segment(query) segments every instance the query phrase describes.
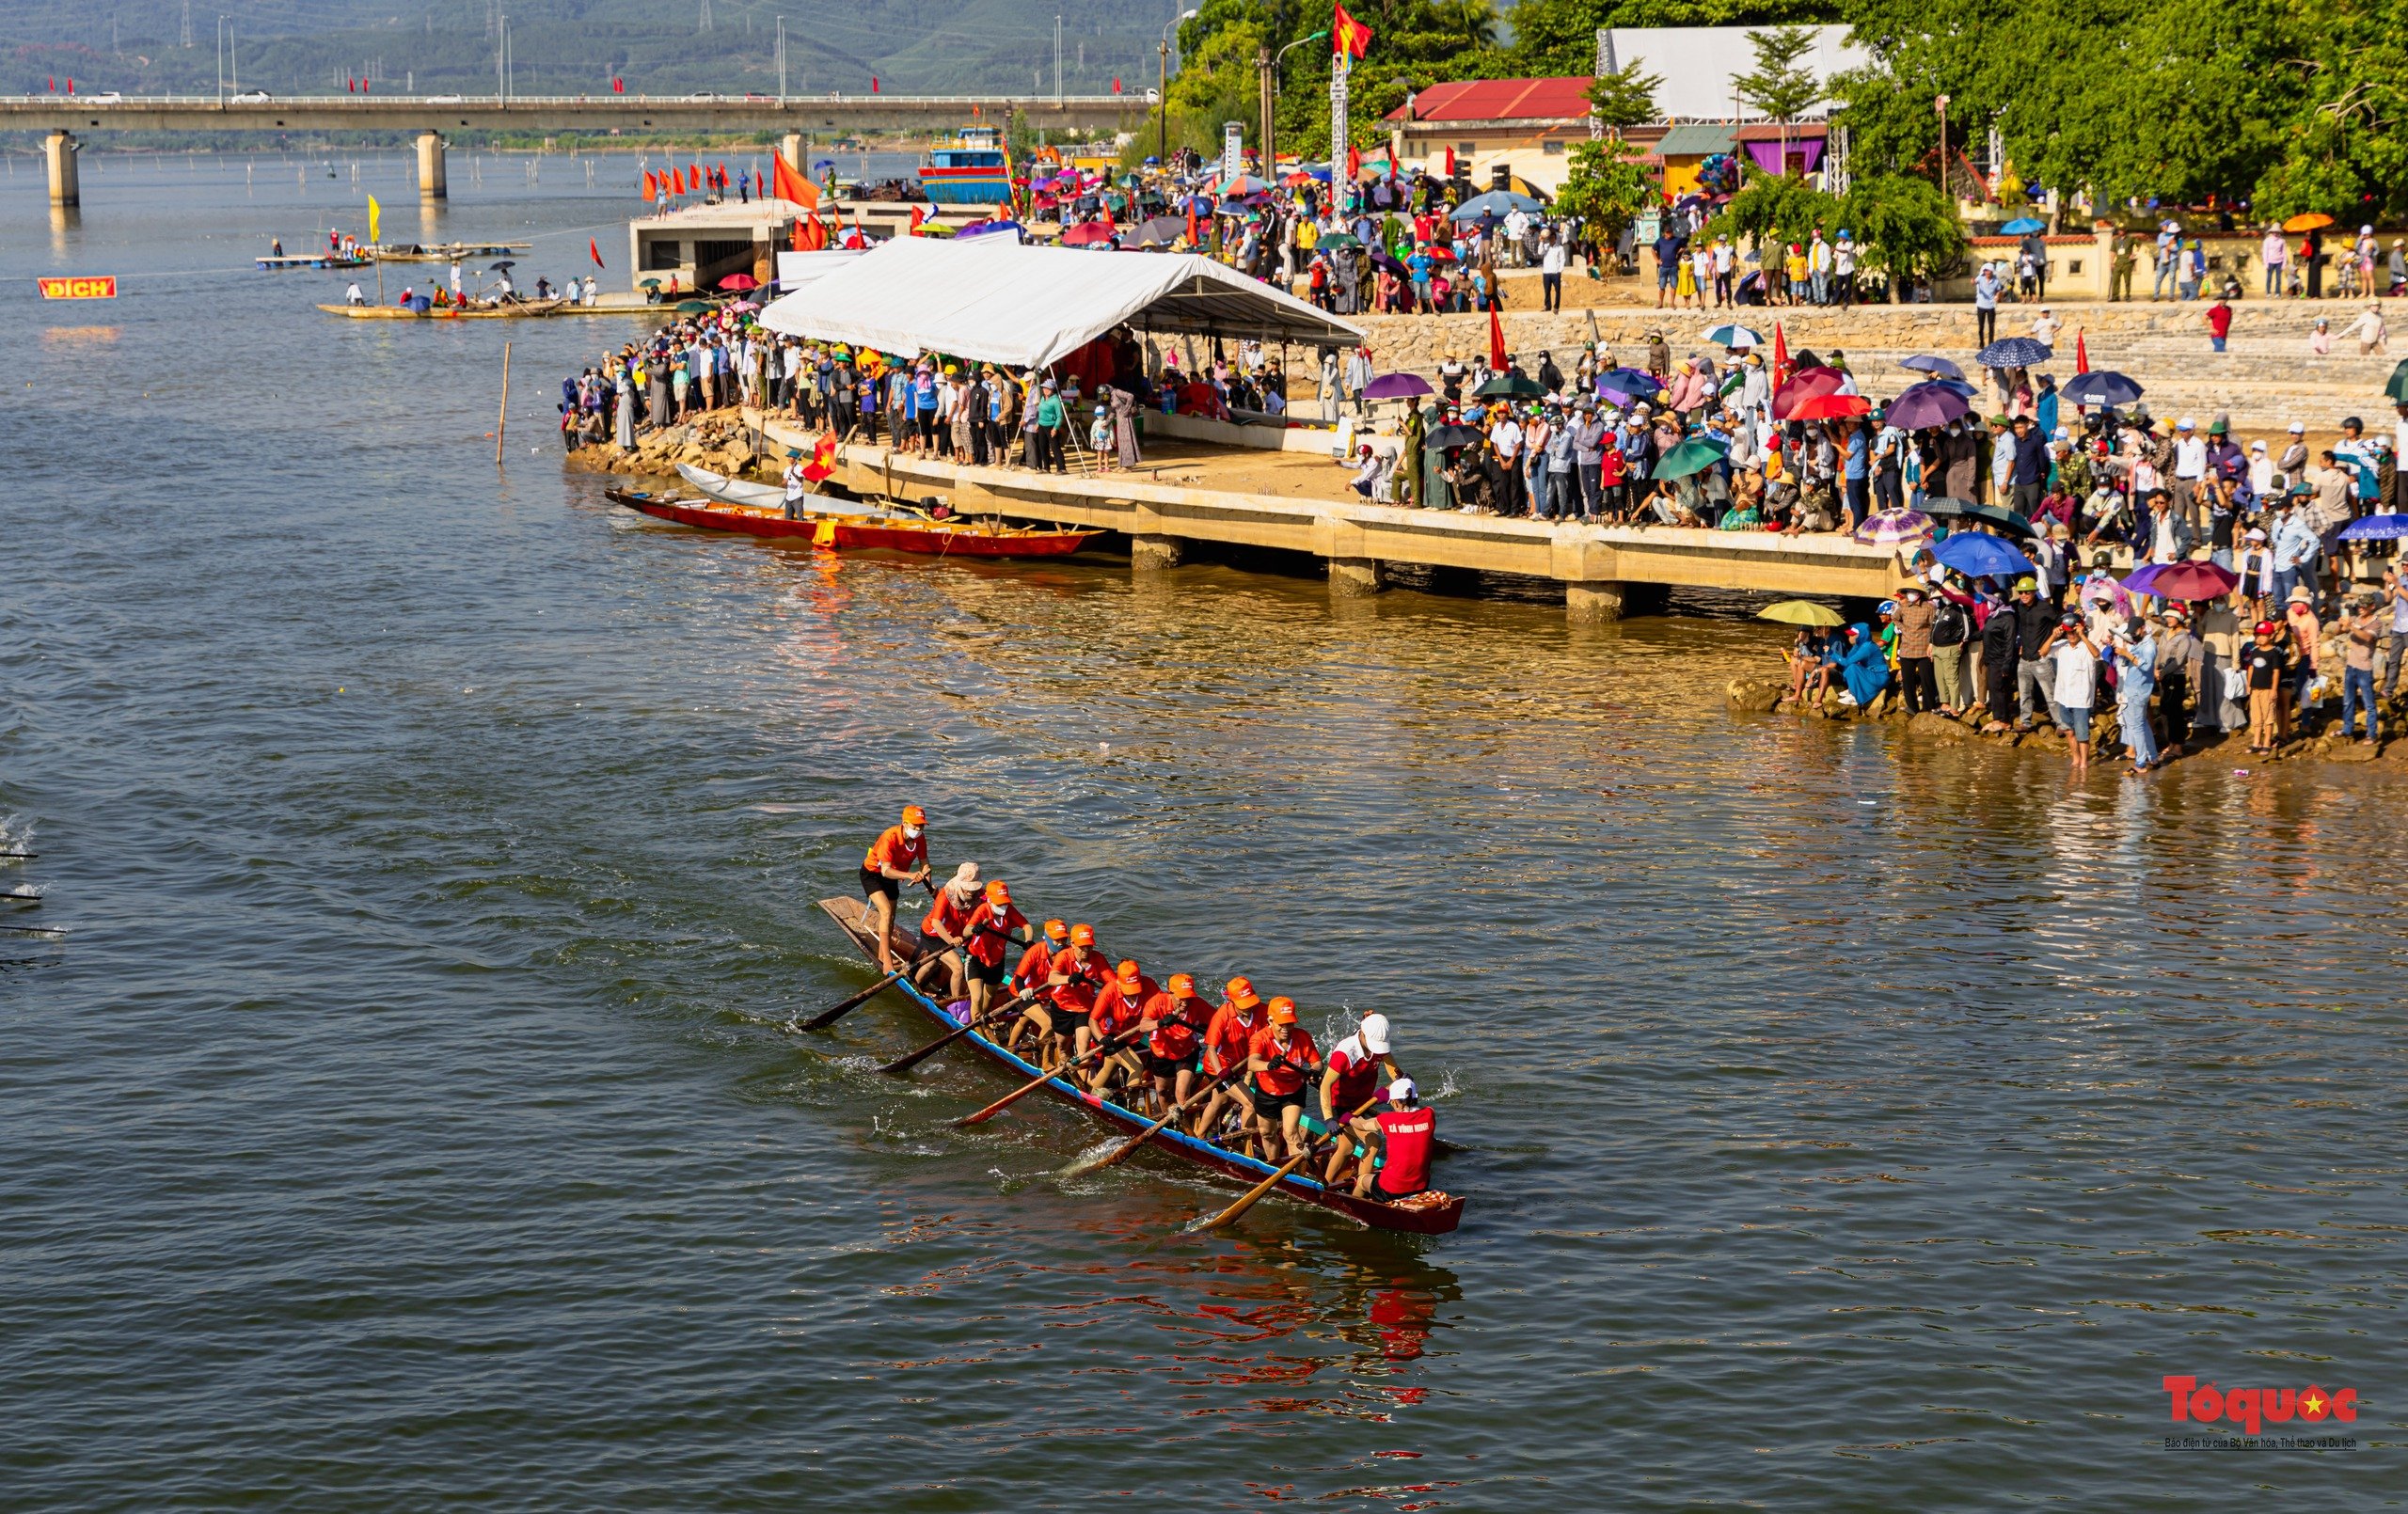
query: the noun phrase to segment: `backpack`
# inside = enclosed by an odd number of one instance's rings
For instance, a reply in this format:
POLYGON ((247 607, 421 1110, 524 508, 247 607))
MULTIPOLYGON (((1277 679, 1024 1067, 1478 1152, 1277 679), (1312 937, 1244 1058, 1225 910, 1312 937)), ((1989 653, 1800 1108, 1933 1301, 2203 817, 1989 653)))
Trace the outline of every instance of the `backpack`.
POLYGON ((1941 599, 1935 607, 1930 639, 1934 646, 1956 646, 1963 644, 1971 639, 1972 630, 1970 615, 1962 606, 1946 599, 1941 599))

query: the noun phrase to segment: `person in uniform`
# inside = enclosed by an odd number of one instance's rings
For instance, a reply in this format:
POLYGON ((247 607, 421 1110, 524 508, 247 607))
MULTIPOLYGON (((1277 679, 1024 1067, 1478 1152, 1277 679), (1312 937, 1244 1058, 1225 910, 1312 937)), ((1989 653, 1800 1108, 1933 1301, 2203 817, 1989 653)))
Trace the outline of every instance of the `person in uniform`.
POLYGON ((1292 1159, 1306 1154, 1302 1126, 1306 1106, 1306 1085, 1309 1077, 1322 1069, 1323 1059, 1308 1032, 1298 1023, 1295 1006, 1290 998, 1274 998, 1267 1006, 1267 1022, 1249 1041, 1247 1065, 1254 1114, 1253 1153, 1263 1160, 1292 1159))
POLYGON ((1356 1032, 1339 1042, 1327 1055, 1318 1092, 1318 1127, 1326 1131, 1344 1129, 1345 1136, 1337 1141, 1324 1173, 1324 1186, 1339 1187, 1351 1161, 1358 1159, 1368 1161, 1377 1123, 1372 1115, 1353 1113, 1403 1074, 1390 1056, 1390 1026, 1386 1017, 1375 1013, 1366 1016, 1356 1032))

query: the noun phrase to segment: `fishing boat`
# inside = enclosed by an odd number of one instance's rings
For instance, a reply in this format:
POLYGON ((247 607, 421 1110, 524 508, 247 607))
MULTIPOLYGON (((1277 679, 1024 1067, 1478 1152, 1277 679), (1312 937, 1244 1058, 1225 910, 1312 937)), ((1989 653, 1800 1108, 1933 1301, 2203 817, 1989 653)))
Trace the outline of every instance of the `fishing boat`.
POLYGON ((281 254, 258 257, 255 260, 259 268, 264 271, 284 271, 303 269, 344 269, 367 266, 368 260, 364 257, 327 253, 313 254, 281 254))
POLYGON ((392 262, 445 262, 473 259, 508 257, 531 250, 531 244, 478 244, 452 243, 431 244, 375 244, 361 248, 364 256, 374 260, 392 262))
POLYGON ((936 205, 990 206, 1007 203, 1011 197, 1008 167, 1000 131, 990 126, 965 129, 950 141, 939 144, 926 153, 916 175, 926 198, 936 205))
POLYGON ((866 516, 807 513, 799 518, 787 518, 782 507, 748 506, 709 499, 678 499, 640 490, 614 488, 606 490, 606 497, 646 515, 701 528, 738 532, 765 538, 798 540, 839 549, 882 549, 939 557, 1014 558, 1062 557, 1073 553, 1101 531, 1006 526, 990 521, 938 520, 898 515, 866 516))
POLYGON ((321 303, 316 306, 320 310, 357 320, 531 319, 552 316, 568 306, 564 299, 511 302, 487 306, 436 306, 423 302, 412 306, 362 304, 356 305, 321 303))
MULTIPOLYGON (((1355 1197, 1350 1190, 1328 1188, 1299 1171, 1281 1180, 1275 1192, 1345 1214, 1373 1228, 1418 1234, 1444 1234, 1457 1229, 1465 1202, 1462 1196, 1433 1193, 1418 1204, 1402 1205, 1355 1197)), ((1207 1170, 1252 1186, 1272 1175, 1278 1168, 1166 1127, 1149 1137, 1150 1146, 1207 1170)), ((1093 1094, 1058 1076, 1045 1082, 1043 1091, 1120 1132, 1133 1135, 1150 1128, 1154 1120, 1093 1094)), ((879 960, 873 928, 864 926, 865 901, 856 898, 828 898, 818 904, 871 963, 879 960)), ((895 983, 935 1025, 949 1031, 959 1028, 968 1013, 967 1001, 943 1006, 904 978, 895 983)), ((1028 1080, 1043 1070, 974 1031, 963 1040, 1003 1067, 1028 1080)))

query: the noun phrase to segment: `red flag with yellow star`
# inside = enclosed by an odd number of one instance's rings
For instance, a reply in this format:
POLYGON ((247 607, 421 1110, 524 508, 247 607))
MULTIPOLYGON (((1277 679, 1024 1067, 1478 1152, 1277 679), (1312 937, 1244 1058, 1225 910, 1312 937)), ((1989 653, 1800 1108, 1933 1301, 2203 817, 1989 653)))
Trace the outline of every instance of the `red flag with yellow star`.
POLYGON ((1341 54, 1359 59, 1366 55, 1371 37, 1370 28, 1351 16, 1340 3, 1334 6, 1334 16, 1331 30, 1333 55, 1341 54))

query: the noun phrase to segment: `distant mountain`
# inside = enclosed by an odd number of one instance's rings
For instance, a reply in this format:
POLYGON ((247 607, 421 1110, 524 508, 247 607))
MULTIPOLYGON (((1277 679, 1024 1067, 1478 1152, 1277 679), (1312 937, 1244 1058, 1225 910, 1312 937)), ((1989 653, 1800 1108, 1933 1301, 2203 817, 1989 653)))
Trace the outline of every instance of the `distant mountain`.
POLYGON ((882 91, 1050 93, 1055 87, 1055 14, 1060 14, 1060 86, 1070 93, 1108 91, 1117 76, 1135 96, 1154 83, 1161 29, 1180 8, 1176 0, 1117 6, 1100 0, 673 0, 666 6, 640 0, 135 0, 123 5, 69 5, 60 0, 0 0, 0 91, 39 92, 72 78, 77 91, 212 93, 219 81, 218 16, 230 17, 240 84, 282 94, 323 93, 364 75, 382 92, 490 94, 496 89, 498 17, 507 15, 513 91, 521 95, 608 92, 615 73, 636 93, 777 91, 776 18, 784 16, 787 91, 882 91))

